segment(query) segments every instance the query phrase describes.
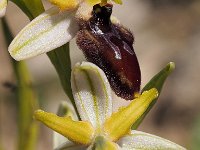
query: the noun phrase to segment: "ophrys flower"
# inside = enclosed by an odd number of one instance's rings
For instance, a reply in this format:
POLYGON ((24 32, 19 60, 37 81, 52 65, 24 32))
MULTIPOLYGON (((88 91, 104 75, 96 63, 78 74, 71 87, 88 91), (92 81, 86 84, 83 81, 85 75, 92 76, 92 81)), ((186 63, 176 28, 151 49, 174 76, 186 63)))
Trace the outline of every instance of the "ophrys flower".
MULTIPOLYGON (((93 10, 87 11, 87 5, 82 1, 71 0, 67 1, 59 0, 49 0, 58 7, 54 7, 48 10, 36 18, 20 32, 9 46, 9 53, 17 60, 26 59, 49 51, 61 46, 68 42, 77 34, 77 44, 84 53, 87 60, 99 66, 105 73, 109 81, 112 88, 118 96, 128 100, 131 100, 139 93, 141 81, 141 76, 139 64, 135 53, 133 47, 134 38, 131 32, 118 23, 111 21, 112 5, 107 3, 107 1, 93 1, 94 5, 93 10)), ((120 3, 120 1, 116 1, 114 2, 120 3)))
MULTIPOLYGON (((76 0, 50 0, 51 3, 55 5, 51 8, 47 10, 43 13, 30 22, 29 24, 22 29, 12 42, 8 48, 11 55, 14 59, 19 60, 26 59, 40 54, 45 53, 63 45, 71 40, 76 34, 78 30, 78 25, 75 20, 75 16, 77 12, 77 9, 80 8, 81 10, 82 5, 86 6, 84 0, 80 1, 76 0)), ((89 1, 94 2, 98 2, 100 1, 91 0, 89 1)), ((87 8, 83 9, 87 10, 87 8)))
POLYGON ((102 150, 111 149, 169 149, 178 149, 182 150, 184 148, 174 143, 164 139, 142 132, 133 130, 131 132, 131 127, 147 109, 153 100, 158 96, 158 92, 155 88, 144 92, 127 106, 119 109, 117 112, 113 112, 112 103, 111 90, 109 84, 105 75, 102 70, 95 65, 90 63, 84 63, 80 64, 77 64, 72 73, 72 81, 73 93, 78 111, 81 117, 81 121, 72 120, 72 118, 68 116, 64 117, 59 117, 54 114, 45 112, 40 110, 35 112, 35 118, 43 123, 52 129, 61 134, 73 142, 66 141, 66 142, 59 146, 58 149, 68 149, 72 148, 83 149, 98 149, 102 150))

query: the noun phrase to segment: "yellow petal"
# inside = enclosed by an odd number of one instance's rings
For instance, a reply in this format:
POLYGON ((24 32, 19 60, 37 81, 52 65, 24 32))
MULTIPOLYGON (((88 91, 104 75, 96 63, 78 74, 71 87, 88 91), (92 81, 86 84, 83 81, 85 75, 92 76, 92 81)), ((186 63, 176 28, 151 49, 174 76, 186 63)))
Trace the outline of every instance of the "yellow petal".
MULTIPOLYGON (((72 106, 66 101, 62 101, 59 106, 57 113, 58 116, 62 117, 66 117, 71 116, 73 120, 78 120, 73 110, 72 111, 72 106)), ((69 145, 70 146, 74 145, 73 142, 70 141, 65 137, 58 133, 54 131, 53 134, 53 149, 54 149, 58 148, 57 149, 63 146, 69 145)))
POLYGON ((86 0, 86 3, 87 1, 89 5, 93 6, 97 4, 101 3, 101 0, 86 0))
POLYGON ((143 92, 142 95, 137 98, 131 102, 131 104, 126 107, 119 109, 119 111, 113 114, 112 115, 110 118, 108 118, 104 124, 104 130, 110 139, 110 140, 115 141, 126 134, 128 134, 132 125, 145 111, 151 103, 158 95, 158 93, 156 89, 154 87, 153 89, 143 92))
POLYGON ((122 0, 111 0, 113 1, 117 4, 122 4, 122 0))
POLYGON ((88 145, 90 144, 93 137, 94 131, 94 129, 90 123, 85 121, 73 121, 70 116, 68 117, 60 117, 54 114, 45 112, 41 110, 37 110, 34 115, 35 118, 39 121, 40 121, 50 128, 54 130, 72 141, 73 141, 80 144, 88 145))
POLYGON ((49 0, 52 4, 57 6, 62 10, 66 10, 75 9, 79 4, 78 0, 49 0))

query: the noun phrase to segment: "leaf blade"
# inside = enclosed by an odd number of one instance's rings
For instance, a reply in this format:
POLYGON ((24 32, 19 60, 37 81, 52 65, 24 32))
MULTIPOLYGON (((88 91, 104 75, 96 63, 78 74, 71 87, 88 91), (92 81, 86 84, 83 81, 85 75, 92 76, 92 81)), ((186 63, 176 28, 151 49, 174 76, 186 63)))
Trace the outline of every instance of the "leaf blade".
POLYGON ((138 127, 141 123, 148 113, 152 108, 155 104, 160 94, 165 81, 167 78, 175 68, 175 63, 171 62, 168 64, 167 64, 165 68, 164 68, 151 79, 142 90, 143 91, 144 91, 148 90, 152 88, 156 88, 158 90, 159 94, 157 98, 153 100, 151 104, 150 104, 148 108, 140 118, 133 124, 132 129, 137 129, 138 127))

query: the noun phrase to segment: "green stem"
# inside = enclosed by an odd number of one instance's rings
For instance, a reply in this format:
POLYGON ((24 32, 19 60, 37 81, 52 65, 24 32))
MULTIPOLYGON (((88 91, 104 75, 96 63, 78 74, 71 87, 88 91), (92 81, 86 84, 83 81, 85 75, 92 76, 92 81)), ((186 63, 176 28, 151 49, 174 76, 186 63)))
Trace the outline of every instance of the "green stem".
MULTIPOLYGON (((35 148, 38 130, 38 126, 34 120, 32 119, 33 113, 38 107, 37 99, 31 84, 31 78, 25 62, 22 61, 18 62, 12 59, 13 69, 16 76, 17 83, 16 96, 18 104, 18 150, 34 150, 35 148)), ((13 38, 12 34, 9 28, 5 19, 4 17, 2 20, 3 29, 6 40, 7 45, 9 45, 13 38)))
POLYGON ((13 61, 13 66, 15 71, 17 82, 18 80, 17 96, 19 108, 19 119, 18 117, 19 125, 19 129, 18 146, 18 150, 34 150, 37 137, 37 130, 38 128, 36 122, 35 123, 32 117, 34 112, 38 107, 36 95, 34 94, 33 89, 30 78, 30 75, 27 69, 27 67, 24 61, 20 61, 20 62, 13 61))
MULTIPOLYGON (((71 86, 71 64, 69 43, 66 44, 52 51, 47 53, 48 56, 50 60, 54 66, 57 72, 60 79, 61 84, 64 90, 64 91, 69 98, 72 104, 79 119, 80 119, 80 117, 77 110, 73 96, 71 86)), ((32 20, 36 17, 43 12, 44 12, 44 8, 40 0, 11 0, 17 5, 21 8, 24 13, 28 16, 30 20, 32 20)))
POLYGON ((0 150, 4 150, 3 147, 2 141, 0 139, 0 150))

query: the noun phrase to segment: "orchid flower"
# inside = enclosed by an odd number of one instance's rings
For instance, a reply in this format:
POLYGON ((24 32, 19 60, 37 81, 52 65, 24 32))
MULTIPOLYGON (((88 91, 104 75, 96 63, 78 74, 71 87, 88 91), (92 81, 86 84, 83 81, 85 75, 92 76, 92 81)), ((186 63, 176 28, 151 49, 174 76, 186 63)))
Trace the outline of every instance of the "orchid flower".
MULTIPOLYGON (((76 22, 75 16, 77 12, 78 8, 83 9, 81 8, 87 6, 84 1, 79 2, 78 0, 49 0, 54 6, 43 13, 34 19, 26 26, 19 33, 14 39, 11 43, 8 49, 12 57, 17 60, 21 60, 36 56, 40 54, 45 53, 61 46, 68 42, 75 36, 78 31, 78 26, 76 22)), ((88 0, 89 3, 95 4, 101 2, 101 0, 92 0, 88 0)), ((8 0, 2 0, 0 1, 0 5, 1 7, 1 3, 5 5, 6 1, 8 0)), ((122 2, 119 0, 113 0, 114 2, 118 3, 122 2)))
MULTIPOLYGON (((105 72, 111 86, 116 95, 127 100, 131 100, 136 97, 140 90, 141 80, 141 74, 139 64, 133 47, 134 39, 132 33, 112 17, 112 5, 106 2, 108 0, 89 0, 89 3, 94 7, 88 7, 85 1, 71 0, 66 1, 62 0, 49 0, 52 4, 56 5, 34 19, 17 35, 8 48, 11 55, 14 59, 19 60, 25 59, 45 53, 57 48, 69 42, 75 35, 77 44, 84 54, 87 60, 97 65, 105 72)), ((112 0, 116 3, 121 3, 121 0, 112 0)))
POLYGON ((65 137, 66 137, 66 141, 57 146, 56 150, 82 149, 108 150, 125 149, 123 150, 144 149, 152 150, 155 149, 166 149, 183 150, 186 149, 174 143, 162 138, 139 131, 133 130, 131 132, 131 127, 141 116, 147 109, 153 100, 157 99, 158 93, 157 89, 153 88, 147 91, 145 91, 135 99, 127 106, 119 109, 117 112, 113 112, 112 103, 111 91, 109 83, 103 71, 95 65, 86 61, 81 64, 76 64, 76 65, 72 72, 72 77, 71 81, 73 93, 75 101, 81 119, 82 120, 78 121, 69 116, 60 117, 54 114, 42 111, 43 110, 37 110, 34 115, 35 118, 43 123, 47 126, 65 137))
POLYGON ((0 0, 0 18, 4 16, 6 11, 7 4, 7 0, 0 0))

